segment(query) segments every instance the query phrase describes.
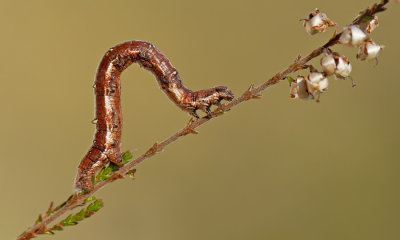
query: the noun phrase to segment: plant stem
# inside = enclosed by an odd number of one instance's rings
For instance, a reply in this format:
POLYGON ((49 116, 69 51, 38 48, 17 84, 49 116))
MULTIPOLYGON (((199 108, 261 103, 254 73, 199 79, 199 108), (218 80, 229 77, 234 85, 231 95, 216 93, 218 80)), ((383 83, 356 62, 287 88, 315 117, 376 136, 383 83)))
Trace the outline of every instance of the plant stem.
MULTIPOLYGON (((65 205, 58 209, 53 213, 43 218, 42 221, 29 228, 18 237, 17 240, 27 240, 46 232, 47 227, 46 226, 68 211, 83 204, 85 200, 104 186, 120 178, 123 178, 128 172, 130 170, 146 159, 164 150, 165 147, 174 142, 185 135, 198 133, 194 130, 212 119, 221 115, 225 112, 230 110, 237 105, 248 100, 261 97, 260 93, 269 87, 278 83, 283 79, 284 79, 291 73, 301 69, 306 63, 322 54, 325 49, 334 45, 337 44, 341 33, 336 34, 326 43, 313 51, 308 55, 302 58, 299 56, 294 62, 283 71, 278 73, 265 82, 255 87, 252 85, 240 96, 225 104, 213 111, 210 117, 204 117, 195 121, 191 121, 183 128, 160 143, 156 143, 145 153, 139 157, 129 162, 114 172, 112 174, 109 178, 95 185, 92 191, 87 193, 75 193, 71 198, 66 201, 65 205)), ((364 12, 363 14, 374 15, 385 10, 384 5, 388 4, 388 0, 384 0, 380 4, 376 4, 364 12)), ((353 21, 354 25, 360 22, 362 18, 357 18, 353 21)))

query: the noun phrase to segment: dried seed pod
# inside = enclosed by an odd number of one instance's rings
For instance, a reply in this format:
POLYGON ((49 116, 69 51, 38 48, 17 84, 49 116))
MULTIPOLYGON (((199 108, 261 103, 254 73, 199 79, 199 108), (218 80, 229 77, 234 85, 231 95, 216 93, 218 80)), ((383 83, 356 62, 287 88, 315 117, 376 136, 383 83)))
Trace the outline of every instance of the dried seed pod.
POLYGON ((325 32, 328 27, 337 25, 336 24, 336 23, 332 21, 327 17, 325 13, 321 13, 317 8, 315 11, 310 13, 307 19, 304 19, 304 28, 305 26, 307 32, 311 35, 313 35, 320 32, 325 32))
POLYGON ((336 62, 333 54, 331 53, 333 52, 329 52, 328 54, 327 52, 323 58, 321 58, 320 63, 324 72, 328 75, 333 75, 337 67, 337 62, 336 62))
POLYGON ((378 16, 374 16, 374 18, 372 20, 368 21, 364 21, 359 24, 360 29, 367 33, 370 33, 379 26, 378 20, 378 16))
POLYGON ((308 92, 312 94, 315 98, 315 95, 323 92, 327 90, 328 86, 328 80, 325 73, 317 72, 312 72, 304 79, 306 80, 308 92))
POLYGON ((305 100, 312 99, 312 95, 308 92, 307 85, 304 77, 302 76, 298 76, 291 84, 291 98, 295 98, 295 99, 299 98, 305 100))
POLYGON ((363 43, 363 42, 367 37, 365 33, 356 25, 349 25, 351 26, 346 26, 343 30, 343 31, 339 39, 339 42, 342 44, 352 46, 358 46, 363 43))
POLYGON ((357 58, 361 60, 370 60, 377 59, 378 53, 385 47, 382 45, 377 44, 370 39, 369 39, 364 42, 363 42, 359 48, 358 55, 357 53, 357 58))
POLYGON ((340 79, 344 79, 347 77, 349 77, 352 69, 351 63, 349 61, 345 56, 340 56, 336 65, 335 76, 336 78, 340 79))
POLYGON ((349 77, 352 69, 352 67, 348 59, 344 56, 336 52, 331 52, 328 48, 325 52, 325 56, 322 58, 320 62, 324 72, 328 75, 336 74, 335 75, 335 77, 340 79, 344 79, 347 77, 349 77))

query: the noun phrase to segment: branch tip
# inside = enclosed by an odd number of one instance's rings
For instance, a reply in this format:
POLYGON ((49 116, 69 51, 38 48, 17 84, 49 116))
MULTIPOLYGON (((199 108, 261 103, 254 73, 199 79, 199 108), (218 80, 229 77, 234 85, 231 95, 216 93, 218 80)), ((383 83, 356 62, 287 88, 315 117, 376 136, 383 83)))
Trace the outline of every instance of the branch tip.
POLYGON ((198 134, 198 131, 197 131, 193 128, 189 126, 187 127, 181 132, 181 136, 184 136, 190 134, 198 134))
POLYGON ((258 94, 254 94, 253 92, 255 88, 254 85, 255 84, 251 84, 249 88, 244 92, 242 96, 243 96, 244 100, 256 99, 260 99, 262 95, 257 93, 258 94))
POLYGON ((151 148, 146 151, 145 155, 148 156, 155 155, 153 154, 157 153, 158 149, 158 143, 154 143, 154 144, 151 148))

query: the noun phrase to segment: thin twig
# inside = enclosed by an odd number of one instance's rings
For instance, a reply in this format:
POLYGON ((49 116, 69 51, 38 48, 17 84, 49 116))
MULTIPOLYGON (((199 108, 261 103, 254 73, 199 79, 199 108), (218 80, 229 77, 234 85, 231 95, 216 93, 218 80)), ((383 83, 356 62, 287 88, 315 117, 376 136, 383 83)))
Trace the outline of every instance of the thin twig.
MULTIPOLYGON (((311 52, 310 54, 303 58, 297 57, 295 61, 283 71, 278 73, 268 80, 260 85, 255 87, 252 85, 240 96, 229 103, 225 104, 213 111, 210 117, 204 117, 193 122, 192 122, 160 143, 155 143, 146 153, 124 165, 116 171, 107 179, 95 185, 92 191, 87 193, 76 193, 60 208, 53 213, 43 218, 42 221, 29 228, 16 239, 19 240, 28 240, 46 231, 46 226, 68 211, 83 204, 85 200, 104 186, 118 179, 122 178, 132 169, 146 159, 164 150, 165 147, 182 137, 192 133, 198 133, 194 130, 212 119, 221 115, 225 112, 230 110, 235 106, 247 100, 259 98, 261 97, 260 93, 269 87, 278 83, 283 79, 285 79, 289 74, 298 70, 308 62, 322 54, 325 49, 334 45, 337 44, 341 33, 336 34, 336 31, 332 38, 327 43, 311 52)), ((373 15, 384 10, 384 5, 388 4, 388 0, 384 0, 380 4, 376 4, 365 12, 363 14, 373 15)), ((354 22, 359 23, 361 18, 359 18, 354 20, 354 22)))
POLYGON ((128 171, 136 166, 146 159, 164 150, 166 146, 174 142, 180 138, 191 133, 195 133, 195 129, 212 119, 221 115, 235 106, 250 99, 259 97, 259 93, 283 79, 294 70, 298 67, 303 65, 312 59, 320 55, 323 51, 324 47, 319 47, 306 57, 298 59, 284 71, 277 74, 264 83, 256 87, 252 87, 252 86, 239 97, 235 99, 231 102, 223 105, 212 113, 211 118, 205 117, 193 122, 160 143, 154 145, 144 154, 126 164, 114 173, 107 179, 95 185, 91 192, 80 195, 75 194, 74 197, 69 200, 66 205, 48 217, 43 218, 43 221, 31 227, 18 237, 17 240, 26 240, 35 237, 37 233, 54 220, 66 212, 83 203, 85 199, 92 195, 105 185, 116 180, 116 179, 123 178, 128 171))

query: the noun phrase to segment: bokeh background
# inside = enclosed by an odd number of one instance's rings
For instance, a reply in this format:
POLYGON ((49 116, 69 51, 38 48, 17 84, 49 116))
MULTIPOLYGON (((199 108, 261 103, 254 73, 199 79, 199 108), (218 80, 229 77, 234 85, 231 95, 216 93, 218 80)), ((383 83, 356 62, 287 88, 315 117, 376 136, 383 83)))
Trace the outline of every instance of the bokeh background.
MULTIPOLYGON (((387 12, 379 15, 381 25, 372 35, 373 40, 386 46, 379 59, 379 65, 355 60, 356 49, 340 46, 333 49, 349 57, 353 64, 353 77, 358 86, 352 89, 350 80, 342 81, 331 79, 328 93, 322 94, 321 103, 289 100, 289 84, 284 81, 264 92, 262 99, 241 104, 228 113, 202 126, 198 135, 190 135, 169 146, 166 150, 138 166, 135 181, 123 180, 109 185, 95 195, 105 201, 105 207, 94 216, 53 236, 41 236, 40 239, 194 239, 265 239, 332 240, 377 239, 394 240, 400 238, 399 147, 400 124, 399 71, 400 37, 398 23, 400 5, 390 4, 387 12)), ((139 39, 152 42, 168 56, 181 75, 186 86, 194 90, 219 85, 229 86, 238 96, 252 83, 259 84, 291 64, 298 54, 305 55, 328 39, 335 30, 311 37, 304 30, 299 20, 318 7, 341 26, 349 23, 359 11, 371 5, 375 1, 316 1, 211 1, 140 1, 130 0, 102 1, 0 0, 1 139, 0 146, 1 164, 0 239, 13 239, 34 222, 38 214, 44 212, 51 201, 62 202, 71 194, 77 166, 91 144, 94 128, 90 122, 94 117, 94 98, 92 85, 97 65, 107 49, 124 40, 139 39)), ((145 152, 154 142, 163 140, 184 126, 190 117, 165 98, 151 74, 134 65, 126 70, 122 76, 124 126, 123 133, 123 149, 132 151, 136 156, 145 152)))

